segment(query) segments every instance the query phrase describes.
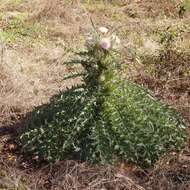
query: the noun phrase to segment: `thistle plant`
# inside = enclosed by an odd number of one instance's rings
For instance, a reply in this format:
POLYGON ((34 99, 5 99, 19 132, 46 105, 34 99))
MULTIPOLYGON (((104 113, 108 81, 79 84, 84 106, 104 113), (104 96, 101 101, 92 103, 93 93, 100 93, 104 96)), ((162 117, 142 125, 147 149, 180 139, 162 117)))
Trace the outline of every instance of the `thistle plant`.
POLYGON ((159 156, 171 151, 179 151, 183 148, 186 138, 185 125, 176 111, 157 100, 145 89, 130 81, 123 80, 119 75, 120 62, 118 58, 120 41, 116 35, 109 33, 107 28, 102 27, 87 38, 84 51, 78 52, 75 59, 64 63, 70 65, 80 64, 83 69, 80 73, 73 73, 66 78, 71 78, 81 76, 82 84, 73 86, 73 87, 64 91, 50 99, 50 103, 37 108, 28 114, 25 127, 20 137, 20 142, 22 143, 23 151, 28 152, 41 158, 53 162, 65 159, 78 159, 92 162, 113 163, 114 161, 123 160, 135 163, 143 167, 151 166, 159 157, 159 156))

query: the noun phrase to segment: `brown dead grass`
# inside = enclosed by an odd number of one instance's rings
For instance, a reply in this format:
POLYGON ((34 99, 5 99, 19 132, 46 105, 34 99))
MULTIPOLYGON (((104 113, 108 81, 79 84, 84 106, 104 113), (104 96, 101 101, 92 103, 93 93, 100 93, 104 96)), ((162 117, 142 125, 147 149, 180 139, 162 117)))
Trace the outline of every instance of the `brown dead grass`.
MULTIPOLYGON (((19 6, 18 11, 28 10, 31 11, 28 18, 31 23, 39 21, 39 22, 44 28, 48 26, 48 39, 37 42, 37 40, 24 42, 18 40, 13 44, 9 44, 3 43, 0 52, 0 66, 1 70, 0 77, 0 92, 1 90, 0 99, 0 126, 8 122, 11 123, 17 121, 24 114, 29 111, 34 107, 42 104, 48 101, 51 96, 61 90, 73 85, 79 81, 78 79, 74 81, 73 80, 63 81, 64 75, 70 70, 62 64, 68 57, 68 50, 71 46, 75 47, 78 42, 77 39, 79 36, 80 30, 78 22, 76 19, 76 13, 69 13, 70 10, 63 9, 59 6, 62 1, 54 1, 50 2, 40 1, 24 3, 19 6), (49 15, 50 16, 46 22, 47 23, 41 23, 40 19, 49 15), (57 15, 57 7, 61 8, 59 13, 63 15, 57 15), (51 5, 56 6, 51 10, 46 7, 51 7, 51 5), (44 15, 45 12, 48 15, 44 15)), ((37 34, 38 35, 45 35, 42 39, 46 38, 47 33, 37 34)), ((8 22, 3 24, 8 26, 8 22)))
MULTIPOLYGON (((3 184, 8 190, 19 184, 25 189, 39 190, 48 189, 57 190, 61 189, 68 190, 72 189, 85 190, 114 190, 119 189, 128 190, 141 190, 145 189, 152 190, 183 190, 189 190, 190 177, 188 142, 186 153, 179 155, 170 155, 165 158, 161 158, 159 162, 153 168, 148 171, 143 171, 138 168, 126 166, 121 168, 106 166, 92 166, 86 163, 82 163, 71 161, 64 161, 51 166, 48 165, 42 166, 35 160, 28 160, 16 149, 10 149, 11 145, 17 146, 14 141, 15 131, 18 125, 10 127, 9 123, 13 123, 34 107, 47 102, 50 97, 67 86, 70 86, 80 81, 69 81, 63 82, 63 75, 69 72, 70 68, 65 67, 61 64, 69 57, 68 49, 71 47, 80 47, 82 35, 90 29, 90 22, 87 15, 91 15, 95 22, 101 25, 107 23, 108 27, 123 25, 121 32, 125 45, 138 47, 142 55, 145 49, 152 50, 148 54, 150 59, 146 57, 145 61, 150 61, 156 65, 160 71, 164 70, 166 75, 170 73, 170 78, 162 78, 158 75, 151 75, 144 67, 139 69, 137 75, 133 79, 152 90, 155 95, 167 103, 176 107, 181 113, 188 123, 190 120, 190 80, 188 76, 180 76, 180 71, 184 69, 188 70, 189 66, 189 53, 181 56, 173 54, 172 61, 163 68, 163 65, 158 64, 158 57, 154 58, 154 52, 161 47, 155 41, 154 30, 181 22, 188 23, 189 19, 188 15, 183 19, 178 19, 177 10, 169 0, 165 1, 153 1, 149 0, 137 1, 132 1, 122 7, 118 7, 108 4, 105 6, 100 5, 95 8, 93 2, 86 7, 79 3, 67 4, 60 0, 37 0, 33 1, 27 1, 18 6, 4 6, 3 11, 26 10, 29 12, 29 20, 38 22, 47 27, 48 31, 47 41, 43 43, 34 43, 31 48, 18 41, 15 47, 5 44, 4 48, 3 59, 0 64, 0 125, 9 125, 0 129, 0 138, 4 145, 3 152, 0 163, 0 189, 3 184), (167 17, 161 18, 163 14, 167 17), (141 40, 143 45, 140 48, 141 40), (129 35, 125 35, 126 30, 129 35)), ((131 66, 131 75, 133 75, 133 71, 132 59, 126 58, 127 63, 131 66)), ((188 40, 183 40, 182 47, 189 48, 188 40)), ((124 52, 124 56, 128 55, 128 52, 124 52)), ((188 39, 188 35, 184 39, 188 39)))
POLYGON ((59 0, 35 0, 31 2, 29 2, 27 7, 29 12, 30 12, 31 19, 37 19, 37 20, 42 18, 43 17, 60 17, 64 16, 64 2, 59 0))
POLYGON ((187 125, 190 126, 190 72, 189 74, 190 68, 190 52, 178 52, 174 50, 169 51, 171 52, 166 52, 162 53, 158 56, 143 56, 143 66, 139 69, 135 80, 142 85, 143 85, 152 90, 157 97, 168 104, 173 106, 180 112, 182 116, 186 121, 187 125), (146 72, 152 70, 153 74, 146 72))
POLYGON ((95 166, 91 166, 85 163, 79 163, 72 161, 64 161, 51 166, 44 166, 41 170, 35 171, 27 171, 27 169, 22 169, 22 171, 13 166, 10 169, 10 164, 3 167, 1 166, 6 172, 1 176, 5 176, 0 179, 0 187, 9 188, 13 188, 19 185, 15 184, 20 184, 24 189, 41 190, 69 190, 73 189, 82 190, 102 190, 106 189, 115 190, 115 189, 120 190, 146 190, 139 185, 126 175, 120 173, 116 171, 113 167, 95 166), (11 172, 12 174, 11 178, 7 178, 7 174, 11 172), (23 180, 26 183, 23 186, 23 180))
POLYGON ((149 178, 147 182, 146 183, 147 190, 158 190, 162 189, 167 190, 188 190, 190 187, 190 168, 189 161, 183 161, 179 159, 178 155, 172 154, 164 158, 159 161, 152 172, 150 172, 149 178))
POLYGON ((4 60, 3 67, 6 71, 0 79, 1 81, 1 96, 0 94, 1 102, 0 106, 1 112, 1 122, 15 120, 19 119, 21 115, 29 111, 35 106, 42 104, 48 101, 51 96, 60 90, 63 90, 66 86, 70 86, 74 84, 72 80, 65 82, 63 80, 64 75, 68 72, 66 67, 63 66, 62 63, 65 55, 63 49, 55 47, 53 51, 48 47, 44 48, 38 48, 33 52, 29 52, 22 49, 17 48, 17 50, 6 50, 4 53, 4 60))
MULTIPOLYGON (((182 1, 178 0, 174 1, 170 0, 146 0, 140 1, 140 0, 138 1, 130 1, 132 2, 128 5, 126 5, 125 9, 124 9, 127 14, 132 17, 145 18, 152 18, 156 19, 159 17, 177 18, 181 17, 179 15, 179 8, 182 1)), ((187 17, 190 15, 190 11, 188 10, 187 10, 183 17, 187 17)))

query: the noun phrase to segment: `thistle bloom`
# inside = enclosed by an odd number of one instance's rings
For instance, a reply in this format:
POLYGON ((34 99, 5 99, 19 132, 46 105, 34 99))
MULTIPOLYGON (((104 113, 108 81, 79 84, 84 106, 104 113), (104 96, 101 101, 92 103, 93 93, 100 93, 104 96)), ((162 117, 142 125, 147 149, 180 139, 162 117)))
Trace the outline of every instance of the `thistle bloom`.
POLYGON ((109 39, 110 38, 102 38, 100 41, 100 47, 106 50, 109 50, 107 49, 111 48, 111 43, 109 39))
POLYGON ((105 27, 99 27, 99 31, 104 34, 106 34, 108 31, 109 30, 105 27))

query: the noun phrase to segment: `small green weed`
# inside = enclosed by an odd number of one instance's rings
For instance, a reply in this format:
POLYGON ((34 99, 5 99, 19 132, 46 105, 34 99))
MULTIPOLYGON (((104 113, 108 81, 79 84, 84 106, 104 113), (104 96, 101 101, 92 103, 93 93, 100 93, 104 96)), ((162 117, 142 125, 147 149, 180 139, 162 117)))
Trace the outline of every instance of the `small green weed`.
POLYGON ((178 14, 180 18, 184 17, 185 13, 190 10, 190 0, 183 0, 178 6, 178 14))

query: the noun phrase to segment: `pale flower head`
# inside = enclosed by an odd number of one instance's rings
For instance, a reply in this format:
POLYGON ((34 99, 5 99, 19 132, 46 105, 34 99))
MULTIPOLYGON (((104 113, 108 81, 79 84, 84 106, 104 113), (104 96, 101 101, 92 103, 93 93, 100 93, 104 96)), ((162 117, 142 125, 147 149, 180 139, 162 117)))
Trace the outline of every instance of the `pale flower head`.
POLYGON ((108 29, 105 27, 99 27, 99 31, 104 34, 108 33, 108 29))
POLYGON ((111 43, 109 38, 102 38, 100 41, 100 47, 106 50, 109 50, 107 49, 111 48, 111 43))

